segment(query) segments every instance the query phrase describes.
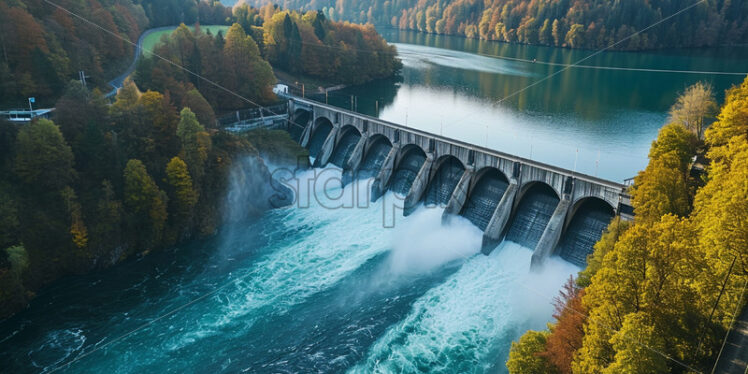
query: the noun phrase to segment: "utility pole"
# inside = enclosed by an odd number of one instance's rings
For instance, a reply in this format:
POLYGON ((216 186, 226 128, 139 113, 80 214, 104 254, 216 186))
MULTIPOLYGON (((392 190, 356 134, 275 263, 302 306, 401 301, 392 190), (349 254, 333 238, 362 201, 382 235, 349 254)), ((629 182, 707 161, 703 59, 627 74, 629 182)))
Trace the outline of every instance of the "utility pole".
POLYGON ((379 113, 379 109, 378 100, 375 100, 375 116, 378 117, 379 113))
POLYGON ((79 72, 79 79, 83 87, 87 87, 86 76, 84 71, 82 70, 80 71, 79 72))
POLYGON ((354 95, 351 95, 350 98, 351 111, 354 111, 354 95))
POLYGON ((325 88, 325 104, 328 104, 328 90, 329 89, 325 88))
POLYGON ((302 98, 305 98, 305 86, 303 82, 302 85, 302 98))

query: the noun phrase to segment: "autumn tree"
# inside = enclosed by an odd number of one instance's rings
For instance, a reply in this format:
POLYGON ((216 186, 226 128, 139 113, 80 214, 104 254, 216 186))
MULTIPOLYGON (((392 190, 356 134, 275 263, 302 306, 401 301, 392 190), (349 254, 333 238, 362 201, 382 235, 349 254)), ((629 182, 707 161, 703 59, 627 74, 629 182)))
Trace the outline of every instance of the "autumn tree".
POLYGON ((558 371, 549 363, 546 358, 540 354, 545 351, 546 342, 549 332, 545 331, 535 331, 529 330, 516 342, 512 342, 508 360, 506 365, 510 373, 545 374, 552 374, 558 371))
POLYGON ((639 173, 635 179, 635 184, 631 194, 635 213, 639 221, 648 221, 657 220, 665 214, 671 213, 681 216, 686 216, 691 210, 691 198, 687 180, 690 157, 694 153, 692 137, 682 125, 674 123, 662 128, 656 141, 654 141, 650 151, 650 161, 645 170, 639 173))
POLYGON ((584 269, 580 271, 576 282, 578 286, 583 288, 589 286, 592 278, 601 267, 605 256, 612 251, 616 243, 624 232, 631 226, 631 222, 624 220, 618 215, 609 224, 599 240, 595 243, 593 252, 587 258, 587 265, 584 269))
POLYGON ((134 250, 150 250, 159 244, 167 217, 166 204, 166 196, 158 187, 147 171, 142 162, 136 159, 132 159, 127 162, 124 172, 124 205, 129 217, 130 232, 133 239, 134 250))
POLYGON ((61 196, 64 201, 70 216, 70 232, 73 243, 77 249, 84 249, 88 244, 88 230, 82 216, 82 207, 74 190, 68 186, 61 192, 61 196))
POLYGON ((292 73, 300 71, 298 62, 301 56, 302 42, 298 27, 290 12, 286 11, 275 14, 264 22, 264 43, 268 60, 282 69, 292 73))
POLYGON ((741 142, 748 140, 748 77, 738 86, 734 87, 727 91, 724 105, 717 117, 717 121, 712 124, 707 130, 705 134, 706 140, 709 146, 708 157, 713 160, 718 161, 729 158, 731 153, 729 144, 733 141, 741 142))
POLYGON ((687 88, 685 92, 679 96, 676 102, 671 108, 669 114, 672 122, 681 124, 696 135, 697 139, 701 140, 703 135, 703 131, 715 114, 717 106, 711 85, 701 82, 699 82, 687 88))
POLYGON ((167 181, 170 187, 170 202, 174 202, 172 203, 174 215, 184 218, 189 216, 197 200, 197 197, 186 163, 178 157, 173 157, 166 167, 167 181))
POLYGON ((606 374, 625 373, 649 373, 654 374, 671 372, 667 359, 661 352, 666 351, 666 343, 664 337, 660 334, 644 312, 626 315, 619 333, 612 338, 613 349, 616 353, 613 361, 602 373, 606 374))
POLYGON ((630 338, 625 327, 626 316, 633 313, 645 313, 646 319, 657 335, 668 336, 670 343, 663 352, 680 360, 691 360, 697 344, 698 316, 703 316, 708 307, 690 280, 698 278, 704 263, 695 242, 694 226, 687 220, 666 214, 659 222, 634 225, 622 235, 612 251, 605 256, 601 268, 594 276, 582 299, 583 305, 589 311, 582 345, 571 367, 575 373, 596 373, 606 370, 615 361, 619 351, 614 341, 626 342, 630 338))
POLYGON ((567 45, 573 48, 578 48, 584 46, 584 25, 578 24, 573 24, 567 33, 565 37, 565 41, 567 45))
POLYGON ((65 141, 58 127, 51 121, 44 119, 40 119, 22 128, 18 134, 16 148, 15 170, 20 179, 29 188, 36 191, 58 191, 73 181, 75 174, 73 167, 74 160, 72 150, 65 141))
POLYGON ((179 148, 179 143, 176 134, 178 120, 176 110, 172 105, 168 97, 158 92, 152 91, 147 91, 141 95, 138 101, 138 106, 142 113, 136 123, 140 126, 135 134, 143 145, 140 155, 149 154, 148 162, 149 169, 154 170, 160 169, 169 157, 177 153, 179 148))
POLYGON ((271 68, 267 61, 262 59, 257 45, 253 39, 247 35, 239 24, 233 24, 227 33, 223 50, 224 67, 230 74, 224 83, 234 94, 225 94, 225 101, 236 107, 243 107, 254 102, 264 103, 272 99, 272 85, 275 81, 271 68))
POLYGON ((197 89, 192 89, 186 93, 182 101, 182 107, 190 108, 190 110, 194 112, 199 123, 206 127, 211 128, 215 127, 216 119, 214 111, 210 105, 197 89))
MULTIPOLYGON (((565 45, 574 48, 598 48, 606 46, 617 49, 628 50, 663 48, 708 46, 726 42, 739 43, 745 39, 747 30, 743 21, 748 13, 734 1, 706 3, 699 7, 699 11, 669 20, 668 27, 649 28, 654 24, 675 12, 682 4, 677 0, 665 0, 654 2, 635 0, 625 2, 595 1, 556 1, 496 0, 486 1, 464 0, 440 1, 434 0, 406 1, 374 0, 370 1, 339 1, 333 6, 321 8, 327 19, 382 25, 431 33, 457 35, 467 37, 511 42, 565 45)), ((283 7, 305 11, 312 11, 320 8, 316 3, 305 0, 284 0, 283 7)), ((265 4, 263 0, 245 0, 249 4, 257 6, 265 4)))
POLYGON ((188 166, 190 171, 190 175, 194 177, 199 182, 204 174, 204 165, 211 147, 211 143, 210 136, 206 133, 204 128, 198 121, 194 113, 188 108, 184 108, 180 114, 180 120, 177 129, 177 135, 180 140, 182 149, 181 154, 188 166))
MULTIPOLYGON (((715 123, 705 133, 705 144, 710 160, 707 183, 698 189, 690 210, 684 181, 696 136, 678 122, 663 127, 650 151, 650 164, 636 179, 632 195, 636 215, 633 224, 613 220, 588 259, 589 266, 580 273, 577 285, 585 288, 581 292, 581 304, 573 309, 586 311, 580 345, 573 339, 565 339, 566 345, 554 342, 556 331, 579 331, 567 328, 561 329, 563 316, 545 332, 528 332, 529 337, 545 336, 545 350, 541 355, 563 370, 569 359, 573 373, 652 373, 710 370, 721 347, 721 341, 742 304, 744 282, 748 277, 748 230, 748 135, 745 124, 748 90, 747 81, 730 90, 715 123)), ((526 348, 523 355, 515 354, 515 362, 533 362, 540 343, 536 342, 533 349, 526 348)), ((576 338, 579 334, 563 334, 576 338)), ((567 326, 579 326, 578 321, 567 326)))
POLYGON ((539 354, 547 359, 549 363, 557 369, 561 373, 571 373, 571 363, 575 353, 581 347, 584 334, 583 326, 586 316, 586 310, 582 303, 583 290, 576 285, 571 276, 560 292, 560 295, 554 299, 554 305, 555 311, 553 316, 556 321, 550 329, 551 333, 547 336, 545 351, 539 354))

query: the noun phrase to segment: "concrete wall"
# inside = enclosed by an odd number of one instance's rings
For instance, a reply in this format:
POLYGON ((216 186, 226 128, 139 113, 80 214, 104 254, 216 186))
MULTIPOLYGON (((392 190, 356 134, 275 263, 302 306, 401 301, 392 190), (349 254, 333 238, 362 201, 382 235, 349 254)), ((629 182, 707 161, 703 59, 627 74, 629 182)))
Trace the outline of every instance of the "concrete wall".
MULTIPOLYGON (((628 204, 630 199, 625 192, 625 185, 535 161, 440 136, 327 105, 300 98, 292 98, 289 102, 289 112, 293 113, 298 109, 310 110, 313 114, 302 139, 302 145, 313 133, 316 126, 327 121, 331 122, 334 128, 330 136, 341 137, 344 127, 353 126, 368 139, 380 135, 386 137, 397 151, 391 152, 395 159, 388 159, 383 168, 392 168, 396 167, 408 145, 418 146, 429 157, 422 171, 425 175, 419 175, 406 199, 406 209, 415 205, 427 187, 430 179, 439 166, 438 162, 446 156, 453 156, 473 172, 489 167, 498 169, 516 187, 512 187, 510 204, 518 202, 528 187, 535 183, 544 183, 551 187, 562 200, 567 199, 569 207, 574 207, 583 199, 592 197, 599 198, 609 204, 615 213, 619 213, 619 206, 628 204)), ((507 222, 505 202, 492 225, 488 226, 494 231, 507 222)), ((386 183, 393 170, 386 172, 380 172, 379 184, 386 183)), ((451 205, 456 206, 469 196, 455 196, 456 201, 451 205)), ((333 150, 326 147, 322 159, 323 163, 333 150)), ((569 214, 562 222, 571 219, 575 209, 570 209, 569 214)))

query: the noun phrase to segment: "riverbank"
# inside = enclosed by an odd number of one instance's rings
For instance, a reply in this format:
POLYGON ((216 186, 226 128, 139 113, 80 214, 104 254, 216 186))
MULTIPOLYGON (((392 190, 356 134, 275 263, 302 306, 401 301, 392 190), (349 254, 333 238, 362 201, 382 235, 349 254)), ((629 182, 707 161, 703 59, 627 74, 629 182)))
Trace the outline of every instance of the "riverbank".
MULTIPOLYGON (((240 136, 221 131, 210 135, 213 145, 208 162, 212 171, 208 171, 210 181, 196 187, 203 191, 193 217, 187 221, 167 222, 163 236, 173 236, 173 240, 168 239, 148 247, 139 247, 128 237, 113 234, 105 239, 109 242, 103 243, 96 233, 99 229, 93 217, 84 217, 84 223, 91 232, 88 245, 71 252, 66 256, 59 255, 53 259, 46 259, 50 254, 60 252, 54 248, 38 249, 29 248, 19 245, 8 250, 8 260, 0 264, 0 320, 8 318, 25 309, 37 294, 55 285, 62 278, 73 275, 82 275, 116 266, 128 258, 140 258, 197 240, 203 240, 215 236, 226 223, 253 219, 267 210, 290 203, 290 194, 278 190, 278 185, 271 182, 272 176, 269 164, 279 165, 287 162, 291 165, 297 166, 296 160, 307 154, 305 149, 296 144, 285 131, 254 130, 240 136), (239 185, 243 190, 252 191, 253 199, 244 201, 244 206, 229 202, 229 188, 239 185), (235 213, 225 213, 230 206, 235 213)), ((121 223, 123 233, 129 226, 125 223, 121 223)), ((11 199, 10 205, 18 202, 11 199)), ((122 204, 115 199, 114 204, 122 204)))

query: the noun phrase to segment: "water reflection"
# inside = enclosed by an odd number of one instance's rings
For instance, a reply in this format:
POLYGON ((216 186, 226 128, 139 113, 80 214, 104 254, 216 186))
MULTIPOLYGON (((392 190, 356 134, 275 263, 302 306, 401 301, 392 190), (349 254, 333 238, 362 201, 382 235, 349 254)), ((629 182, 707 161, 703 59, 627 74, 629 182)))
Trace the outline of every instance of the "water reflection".
MULTIPOLYGON (((455 138, 585 173, 619 181, 633 175, 645 166, 648 149, 658 130, 666 121, 668 108, 687 86, 701 80, 711 83, 721 100, 725 89, 741 81, 744 77, 734 76, 572 68, 562 71, 563 67, 544 63, 573 64, 594 52, 511 44, 397 30, 382 30, 383 37, 396 44, 404 65, 400 80, 379 81, 330 93, 328 100, 332 104, 423 130, 455 138), (507 60, 490 56, 501 56, 529 60, 537 59, 537 63, 507 60), (551 79, 543 79, 557 72, 551 79)), ((748 48, 721 48, 638 53, 624 52, 605 52, 585 60, 583 65, 634 68, 738 72, 745 69, 748 48)))

